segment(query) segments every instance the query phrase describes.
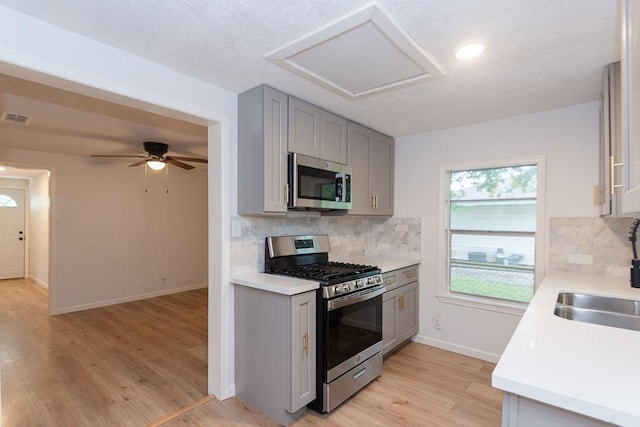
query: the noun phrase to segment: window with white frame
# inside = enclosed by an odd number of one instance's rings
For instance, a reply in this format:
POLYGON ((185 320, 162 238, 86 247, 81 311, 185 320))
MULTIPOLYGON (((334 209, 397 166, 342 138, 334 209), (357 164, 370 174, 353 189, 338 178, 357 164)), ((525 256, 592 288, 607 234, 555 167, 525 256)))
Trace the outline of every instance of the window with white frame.
POLYGON ((447 216, 448 287, 449 293, 492 298, 509 301, 529 302, 534 294, 536 253, 536 235, 538 220, 538 164, 531 163, 478 169, 450 170, 447 174, 448 179, 447 216))

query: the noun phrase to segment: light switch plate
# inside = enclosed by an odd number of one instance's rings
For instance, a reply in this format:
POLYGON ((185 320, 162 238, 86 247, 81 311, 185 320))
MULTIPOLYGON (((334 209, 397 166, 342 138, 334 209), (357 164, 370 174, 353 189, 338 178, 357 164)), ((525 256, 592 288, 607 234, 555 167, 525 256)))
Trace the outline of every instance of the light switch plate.
POLYGON ((237 219, 231 221, 231 237, 241 237, 242 234, 241 229, 241 221, 237 219))

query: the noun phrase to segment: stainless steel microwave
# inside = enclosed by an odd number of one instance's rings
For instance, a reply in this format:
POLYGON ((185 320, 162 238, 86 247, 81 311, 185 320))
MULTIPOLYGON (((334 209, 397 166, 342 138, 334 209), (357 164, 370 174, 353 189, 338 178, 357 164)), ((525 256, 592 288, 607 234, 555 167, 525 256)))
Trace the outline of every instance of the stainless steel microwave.
POLYGON ((332 162, 318 159, 296 153, 288 153, 288 175, 289 193, 288 208, 299 210, 332 210, 336 209, 347 210, 352 208, 351 195, 351 172, 347 165, 332 162))

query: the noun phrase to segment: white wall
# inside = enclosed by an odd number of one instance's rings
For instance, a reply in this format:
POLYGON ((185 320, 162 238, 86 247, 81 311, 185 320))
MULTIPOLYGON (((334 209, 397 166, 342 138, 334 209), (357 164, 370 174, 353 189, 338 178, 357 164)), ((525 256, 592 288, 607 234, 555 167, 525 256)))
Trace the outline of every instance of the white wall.
POLYGON ((29 226, 29 269, 28 273, 30 277, 42 286, 48 286, 49 278, 49 177, 48 172, 44 172, 30 179, 30 187, 29 226))
MULTIPOLYGON (((38 20, 0 5, 0 72, 154 112, 189 121, 209 127, 209 212, 208 216, 209 238, 209 343, 209 392, 221 398, 229 397, 233 392, 230 376, 230 354, 232 345, 225 331, 229 329, 229 313, 232 308, 228 281, 230 188, 235 186, 235 166, 231 167, 229 161, 235 149, 237 137, 237 95, 214 85, 201 81, 141 58, 38 20)), ((58 260, 59 254, 55 246, 52 255, 50 287, 55 288, 58 284, 58 276, 65 276, 64 269, 71 267, 58 260)), ((48 159, 40 159, 38 164, 20 166, 47 169, 48 159)), ((56 219, 58 206, 52 203, 52 222, 56 219)), ((52 177, 52 201, 56 196, 56 185, 52 177)), ((57 227, 52 227, 52 242, 56 241, 57 227)), ((61 288, 67 285, 60 279, 61 288)), ((60 207, 62 215, 68 214, 60 207)))
POLYGON ((421 288, 419 341, 490 360, 498 360, 521 316, 440 302, 436 297, 440 283, 444 280, 441 273, 444 257, 439 242, 443 230, 440 222, 442 177, 440 168, 494 160, 538 156, 546 156, 546 201, 547 217, 593 217, 598 215, 598 209, 593 206, 593 187, 598 180, 599 104, 594 102, 565 108, 441 131, 398 138, 396 142, 395 211, 398 217, 420 217, 422 225, 422 263, 420 268, 421 288), (442 327, 439 331, 433 327, 433 314, 440 314, 442 327))
MULTIPOLYGON (((207 281, 207 172, 200 167, 188 172, 175 168, 170 171, 168 194, 164 172, 148 174, 148 192, 145 192, 144 168, 128 168, 125 163, 97 161, 93 159, 75 156, 59 155, 24 150, 0 148, 0 158, 4 162, 45 162, 53 168, 52 178, 56 186, 56 237, 58 286, 54 288, 56 305, 55 312, 60 313, 205 286, 207 281)), ((43 218, 34 217, 30 217, 33 228, 41 228, 43 218)), ((31 229, 31 237, 36 237, 36 230, 31 229)))

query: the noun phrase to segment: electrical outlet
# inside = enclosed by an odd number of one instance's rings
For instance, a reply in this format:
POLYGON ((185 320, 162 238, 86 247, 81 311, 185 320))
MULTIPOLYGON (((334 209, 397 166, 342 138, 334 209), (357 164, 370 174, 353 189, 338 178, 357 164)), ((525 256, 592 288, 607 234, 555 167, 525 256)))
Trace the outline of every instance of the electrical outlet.
POLYGON ((441 329, 442 325, 441 324, 441 318, 440 313, 438 313, 433 316, 433 325, 435 329, 441 329))

